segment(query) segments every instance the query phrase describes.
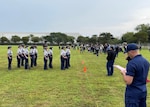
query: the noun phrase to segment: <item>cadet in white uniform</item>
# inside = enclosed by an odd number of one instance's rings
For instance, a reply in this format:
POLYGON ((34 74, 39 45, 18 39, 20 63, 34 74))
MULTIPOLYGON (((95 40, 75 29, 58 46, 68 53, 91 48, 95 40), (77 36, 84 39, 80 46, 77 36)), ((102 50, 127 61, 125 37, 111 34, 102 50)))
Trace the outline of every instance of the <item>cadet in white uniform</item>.
POLYGON ((11 70, 12 57, 13 53, 11 49, 11 46, 8 46, 7 56, 8 58, 8 70, 11 70))
POLYGON ((37 61, 38 53, 37 46, 34 46, 34 51, 35 55, 33 56, 35 56, 34 61, 34 66, 37 66, 37 61))
POLYGON ((34 54, 35 56, 34 47, 32 45, 30 48, 30 53, 29 51, 31 63, 31 65, 29 66, 33 67, 34 63, 34 54))
POLYGON ((47 47, 44 47, 44 70, 45 70, 49 69, 47 67, 48 56, 48 52, 47 47))
POLYGON ((51 46, 48 52, 49 60, 49 68, 53 68, 52 63, 53 57, 53 53, 52 48, 51 46))
POLYGON ((17 67, 20 68, 20 64, 22 53, 20 44, 18 47, 17 54, 17 67))
POLYGON ((66 54, 67 58, 66 63, 66 68, 70 67, 70 53, 71 55, 70 47, 68 45, 66 48, 66 54))
POLYGON ((21 47, 21 66, 24 66, 24 58, 25 60, 24 53, 25 49, 24 48, 24 44, 22 44, 21 47))
POLYGON ((29 56, 28 46, 26 46, 24 51, 25 63, 25 69, 28 69, 29 67, 28 55, 29 56))
POLYGON ((65 70, 65 62, 67 58, 66 55, 65 48, 63 47, 62 46, 60 55, 61 65, 61 70, 65 70))

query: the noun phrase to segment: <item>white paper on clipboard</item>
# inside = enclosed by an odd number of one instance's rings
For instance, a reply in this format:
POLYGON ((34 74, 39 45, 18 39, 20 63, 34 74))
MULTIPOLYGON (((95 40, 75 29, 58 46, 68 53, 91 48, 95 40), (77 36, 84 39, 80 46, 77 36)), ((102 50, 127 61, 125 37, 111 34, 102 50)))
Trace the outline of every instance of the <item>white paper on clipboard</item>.
POLYGON ((114 67, 118 69, 122 72, 126 72, 126 68, 123 67, 119 65, 113 65, 114 67))

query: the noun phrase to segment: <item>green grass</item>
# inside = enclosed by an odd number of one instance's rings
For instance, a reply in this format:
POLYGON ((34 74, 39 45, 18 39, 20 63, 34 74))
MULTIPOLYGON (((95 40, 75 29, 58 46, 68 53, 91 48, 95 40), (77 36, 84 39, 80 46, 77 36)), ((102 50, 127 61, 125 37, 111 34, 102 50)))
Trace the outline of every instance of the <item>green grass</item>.
MULTIPOLYGON (((115 69, 113 77, 106 77, 106 55, 101 53, 99 57, 87 52, 80 54, 78 50, 71 49, 71 67, 64 71, 60 71, 60 51, 57 46, 53 48, 54 56, 53 60, 53 64, 54 68, 46 71, 43 70, 43 51, 42 46, 37 47, 39 52, 38 59, 38 66, 30 69, 31 70, 24 70, 24 67, 18 68, 17 67, 16 61, 17 46, 13 46, 12 51, 13 49, 13 57, 12 70, 10 71, 7 70, 7 46, 0 46, 0 103, 0 107, 124 107, 124 97, 125 85, 123 81, 122 76, 119 71, 120 70, 115 69), (87 67, 87 72, 83 72, 83 67, 87 67)), ((123 53, 119 53, 119 57, 117 57, 115 63, 125 67, 127 62, 123 53)), ((142 50, 141 52, 143 56, 150 60, 150 52, 147 50, 142 50)), ((148 107, 150 106, 150 83, 148 83, 148 97, 147 103, 148 107)), ((150 75, 149 78, 150 80, 150 75)))

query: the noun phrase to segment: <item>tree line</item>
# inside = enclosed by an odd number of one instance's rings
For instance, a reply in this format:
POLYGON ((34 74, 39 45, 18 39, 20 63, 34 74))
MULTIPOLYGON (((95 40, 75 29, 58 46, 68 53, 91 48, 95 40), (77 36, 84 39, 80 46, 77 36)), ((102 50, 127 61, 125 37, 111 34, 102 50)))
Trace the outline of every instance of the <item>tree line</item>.
POLYGON ((33 43, 40 44, 44 42, 42 41, 46 41, 48 42, 52 45, 69 44, 73 44, 77 42, 77 43, 81 44, 85 44, 89 43, 94 44, 105 44, 103 43, 117 44, 125 42, 130 43, 132 42, 137 43, 150 43, 150 25, 148 24, 141 24, 137 26, 136 25, 135 30, 134 28, 135 32, 127 32, 122 35, 121 38, 115 38, 115 36, 109 32, 103 32, 98 35, 92 35, 91 37, 85 36, 81 36, 83 35, 78 36, 77 39, 73 36, 68 35, 64 33, 58 32, 53 32, 48 35, 43 36, 41 37, 35 36, 32 34, 28 35, 30 36, 25 36, 21 37, 18 35, 12 35, 11 39, 6 38, 8 37, 2 36, 0 39, 0 43, 3 44, 15 44, 22 43, 26 44, 33 43))
POLYGON ((136 26, 134 30, 136 31, 134 32, 127 32, 122 35, 121 38, 115 38, 114 35, 113 35, 109 32, 105 32, 101 33, 98 35, 92 35, 91 39, 90 37, 79 36, 77 39, 77 42, 85 44, 86 43, 91 43, 96 44, 94 43, 102 44, 106 43, 115 44, 119 44, 125 42, 130 43, 134 43, 132 42, 140 44, 141 43, 150 43, 150 25, 148 24, 141 24, 137 26, 136 26))

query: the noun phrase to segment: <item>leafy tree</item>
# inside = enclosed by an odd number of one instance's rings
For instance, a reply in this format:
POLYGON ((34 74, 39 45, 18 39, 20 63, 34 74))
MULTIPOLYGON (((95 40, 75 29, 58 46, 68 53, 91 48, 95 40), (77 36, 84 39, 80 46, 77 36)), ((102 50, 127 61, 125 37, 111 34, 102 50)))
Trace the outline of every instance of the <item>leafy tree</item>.
POLYGON ((136 31, 141 32, 147 32, 149 30, 150 26, 149 24, 142 24, 138 25, 135 29, 136 31))
POLYGON ((78 36, 77 41, 78 42, 81 44, 84 44, 85 42, 85 37, 81 36, 78 36))
POLYGON ((1 38, 0 37, 1 43, 8 42, 9 42, 8 38, 4 36, 3 36, 1 38))
POLYGON ((89 40, 90 43, 96 44, 98 42, 98 38, 97 35, 92 35, 92 36, 89 40))
POLYGON ((122 39, 122 42, 133 43, 131 42, 136 42, 136 38, 134 37, 134 33, 132 32, 128 32, 124 34, 123 35, 121 39, 122 39))
POLYGON ((60 43, 64 43, 64 45, 67 41, 67 35, 63 33, 58 32, 54 33, 56 32, 50 34, 52 38, 52 41, 58 44, 59 46, 60 43))
POLYGON ((64 42, 63 41, 60 35, 58 34, 60 33, 54 33, 56 32, 50 34, 52 38, 52 41, 58 44, 59 46, 60 42, 64 42))
POLYGON ((35 42, 39 42, 40 40, 40 38, 35 36, 30 39, 35 43, 35 42))
POLYGON ((112 38, 111 41, 108 42, 111 44, 118 44, 122 43, 120 39, 116 38, 112 38))
POLYGON ((22 40, 24 44, 27 44, 29 40, 29 36, 25 36, 21 38, 23 39, 22 40))
POLYGON ((148 41, 148 34, 145 32, 138 32, 134 34, 134 38, 135 37, 137 42, 140 44, 142 42, 143 43, 148 41))
POLYGON ((15 43, 19 42, 21 39, 19 36, 15 35, 13 37, 12 35, 11 41, 13 41, 15 43))
POLYGON ((83 43, 90 43, 90 38, 88 37, 84 37, 84 41, 86 42, 83 43))
POLYGON ((67 36, 67 42, 71 42, 73 45, 75 38, 76 37, 71 36, 67 36))
POLYGON ((150 24, 141 24, 139 25, 134 29, 139 32, 144 32, 148 34, 148 40, 150 43, 150 24))
POLYGON ((106 43, 110 43, 110 41, 114 38, 112 34, 108 32, 104 33, 106 32, 102 33, 99 35, 98 42, 102 43, 102 44, 106 43))
POLYGON ((49 41, 47 42, 53 43, 53 40, 51 35, 50 34, 42 37, 44 38, 42 39, 49 41))

